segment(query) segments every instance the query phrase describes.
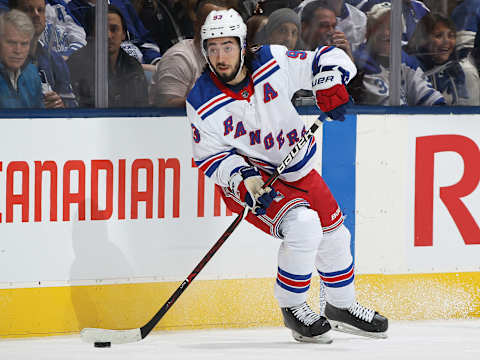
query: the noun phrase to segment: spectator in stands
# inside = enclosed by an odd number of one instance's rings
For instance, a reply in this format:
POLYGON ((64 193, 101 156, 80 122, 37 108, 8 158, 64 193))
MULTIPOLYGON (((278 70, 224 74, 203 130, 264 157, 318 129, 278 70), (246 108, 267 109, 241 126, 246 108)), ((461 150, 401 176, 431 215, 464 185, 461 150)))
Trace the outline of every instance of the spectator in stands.
POLYGON ((141 21, 145 27, 150 32, 151 37, 160 48, 160 53, 163 54, 172 46, 184 39, 180 27, 177 22, 174 11, 172 7, 173 1, 163 0, 132 0, 132 3, 141 21))
POLYGON ((252 46, 259 45, 258 41, 255 40, 259 40, 256 36, 262 29, 266 24, 268 21, 268 17, 263 15, 253 15, 248 19, 246 23, 247 27, 247 34, 246 38, 247 46, 252 46))
POLYGON ((152 78, 152 82, 149 93, 150 104, 159 107, 184 107, 187 94, 193 87, 196 81, 201 74, 206 64, 205 60, 201 53, 200 44, 200 33, 201 27, 207 16, 213 10, 219 10, 231 7, 227 1, 223 0, 203 0, 198 3, 198 7, 196 12, 197 18, 195 25, 195 35, 193 39, 182 40, 167 51, 158 64, 157 69, 152 78))
MULTIPOLYGON (((109 5, 108 10, 108 57, 109 55, 108 89, 109 107, 137 107, 146 106, 148 102, 147 82, 141 65, 134 57, 130 56, 121 48, 121 44, 126 35, 126 25, 120 11, 114 5, 109 5)), ((72 78, 72 84, 81 107, 94 107, 95 101, 94 84, 95 86, 94 55, 95 46, 93 38, 89 38, 87 46, 74 53, 67 62, 72 78)))
MULTIPOLYGON (((48 48, 56 51, 62 55, 66 59, 75 51, 86 45, 86 34, 82 27, 72 16, 68 10, 66 3, 62 0, 46 0, 46 7, 45 11, 46 23, 46 27, 40 39, 44 46, 48 48)), ((0 0, 0 4, 2 7, 9 8, 9 0, 0 0)))
POLYGON ((300 30, 301 32, 300 20, 297 14, 292 9, 286 8, 279 9, 270 14, 267 24, 259 31, 254 39, 254 43, 265 44, 273 44, 286 46, 288 50, 292 50, 296 49, 300 38, 300 30))
MULTIPOLYGON (((428 8, 422 1, 412 0, 402 0, 402 44, 406 45, 408 41, 411 37, 416 27, 416 23, 425 15, 429 12, 428 8)), ((390 3, 390 0, 345 0, 349 3, 355 6, 361 10, 366 13, 371 10, 374 5, 384 2, 390 3)))
MULTIPOLYGON (((389 105, 389 80, 390 26, 390 17, 391 7, 390 3, 385 2, 374 5, 367 14, 367 43, 354 53, 355 61, 358 69, 357 80, 360 84, 356 91, 351 92, 357 103, 373 105, 389 105)), ((441 93, 432 88, 431 84, 424 77, 423 72, 414 58, 402 52, 401 69, 401 94, 400 101, 401 105, 445 105, 445 100, 441 93)))
POLYGON ((455 26, 450 19, 439 14, 433 14, 429 13, 422 18, 418 24, 414 33, 408 44, 407 51, 410 54, 417 57, 425 74, 435 89, 441 92, 445 99, 448 105, 480 105, 480 81, 479 76, 470 55, 459 61, 455 51, 456 39, 456 31, 455 26))
POLYGON ((334 8, 331 5, 328 0, 314 0, 306 5, 302 12, 301 22, 302 32, 301 36, 307 50, 313 50, 320 46, 335 46, 343 50, 353 59, 351 47, 344 33, 336 29, 337 21, 334 8))
POLYGON ((463 0, 452 12, 451 17, 457 29, 457 39, 456 46, 460 58, 467 56, 475 46, 474 40, 480 27, 480 0, 463 0))
MULTIPOLYGON (((334 9, 337 20, 336 30, 343 32, 350 44, 352 51, 357 49, 359 45, 365 42, 366 26, 366 14, 354 6, 345 2, 344 0, 328 0, 329 5, 334 9)), ((303 10, 306 5, 315 0, 305 0, 298 6, 296 10, 301 18, 303 10)))
POLYGON ((46 108, 53 108, 76 107, 77 103, 70 82, 70 75, 69 70, 62 56, 56 52, 45 47, 39 40, 45 30, 46 22, 46 16, 45 14, 46 4, 45 0, 9 0, 9 5, 11 9, 17 9, 26 13, 32 20, 35 30, 35 34, 31 44, 30 57, 31 62, 38 67, 44 93, 44 103, 46 108))
MULTIPOLYGON (((135 57, 140 63, 153 65, 161 59, 160 50, 151 37, 149 32, 144 26, 137 14, 130 0, 109 0, 109 4, 114 5, 120 12, 125 22, 127 32, 124 40, 121 45, 123 50, 130 55, 135 57)), ((83 27, 87 33, 93 32, 93 24, 91 23, 92 15, 90 15, 94 10, 96 0, 71 0, 68 4, 68 9, 75 17, 83 27)), ((149 69, 146 65, 144 68, 149 69)))
POLYGON ((49 48, 58 52, 66 59, 74 52, 86 45, 86 35, 84 30, 68 10, 67 5, 63 0, 47 0, 46 13, 46 28, 42 35, 41 41, 49 48))
POLYGON ((35 30, 31 20, 25 13, 17 10, 0 13, 0 108, 39 108, 43 107, 42 98, 41 85, 37 67, 28 61, 28 56, 31 42, 34 36, 35 30))

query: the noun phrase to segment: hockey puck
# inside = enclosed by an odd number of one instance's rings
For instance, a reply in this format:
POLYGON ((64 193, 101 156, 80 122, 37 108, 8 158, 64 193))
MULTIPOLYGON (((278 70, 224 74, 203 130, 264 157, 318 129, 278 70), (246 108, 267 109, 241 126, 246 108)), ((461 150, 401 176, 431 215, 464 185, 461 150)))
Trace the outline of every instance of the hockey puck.
POLYGON ((100 348, 111 347, 111 342, 96 342, 95 341, 94 346, 100 348))

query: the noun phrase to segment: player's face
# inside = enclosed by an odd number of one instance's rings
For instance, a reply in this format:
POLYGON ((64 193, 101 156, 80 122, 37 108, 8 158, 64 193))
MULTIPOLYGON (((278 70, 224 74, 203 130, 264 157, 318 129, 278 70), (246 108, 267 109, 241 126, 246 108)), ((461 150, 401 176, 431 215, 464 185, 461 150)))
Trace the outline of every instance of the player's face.
POLYGON ((108 48, 109 54, 114 54, 118 51, 122 42, 125 38, 125 34, 122 25, 122 21, 119 15, 114 13, 108 13, 108 48))
POLYGON ((287 46, 288 50, 293 50, 297 42, 299 34, 298 35, 298 30, 297 26, 293 23, 288 22, 282 24, 273 31, 270 36, 268 43, 271 44, 275 44, 287 46))
POLYGON ((20 0, 18 3, 18 9, 26 13, 31 19, 35 29, 35 33, 37 37, 42 34, 45 28, 46 24, 45 4, 45 0, 20 0))
POLYGON ((456 35, 454 31, 442 23, 438 23, 434 28, 432 32, 429 36, 429 40, 430 52, 432 53, 432 57, 433 61, 437 64, 443 64, 448 60, 454 49, 456 44, 456 35))
POLYGON ((321 8, 317 8, 312 19, 309 23, 302 23, 302 37, 305 42, 311 50, 321 45, 328 45, 331 41, 331 37, 335 31, 336 23, 336 17, 334 12, 328 9, 321 8))
POLYGON ((208 39, 206 52, 211 65, 220 79, 227 83, 234 79, 238 71, 240 64, 240 47, 237 39, 233 37, 226 37, 222 38, 208 39))
POLYGON ((0 37, 0 59, 4 66, 11 71, 16 71, 23 65, 29 53, 31 38, 27 35, 18 31, 11 23, 8 22, 4 24, 4 35, 0 37))

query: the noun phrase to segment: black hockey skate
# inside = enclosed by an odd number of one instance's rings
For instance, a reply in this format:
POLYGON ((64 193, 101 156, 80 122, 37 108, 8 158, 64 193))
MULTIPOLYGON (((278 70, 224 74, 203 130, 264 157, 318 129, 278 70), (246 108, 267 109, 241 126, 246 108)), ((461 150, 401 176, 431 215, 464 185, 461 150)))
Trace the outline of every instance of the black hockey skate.
POLYGON ((332 342, 332 338, 326 333, 332 328, 326 318, 312 311, 306 302, 299 305, 291 307, 281 308, 285 326, 290 329, 295 340, 302 342, 321 343, 328 344, 332 342))
POLYGON ((347 309, 338 308, 326 302, 325 311, 325 315, 331 324, 331 325, 334 330, 357 335, 374 338, 387 338, 386 332, 388 328, 388 319, 371 309, 366 308, 356 301, 347 309))

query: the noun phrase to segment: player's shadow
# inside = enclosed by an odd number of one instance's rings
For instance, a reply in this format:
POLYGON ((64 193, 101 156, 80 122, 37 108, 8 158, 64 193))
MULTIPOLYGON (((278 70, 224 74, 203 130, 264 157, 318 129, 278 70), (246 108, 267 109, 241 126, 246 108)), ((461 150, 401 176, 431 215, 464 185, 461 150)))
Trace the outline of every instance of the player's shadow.
MULTIPOLYGON (((130 278, 133 274, 131 266, 122 252, 109 238, 107 222, 102 220, 78 220, 78 213, 74 213, 72 219, 72 242, 74 257, 70 271, 71 289, 71 299, 75 313, 79 330, 85 327, 99 327, 116 328, 121 320, 116 315, 120 309, 122 295, 118 285, 108 285, 100 286, 109 280, 130 278)), ((90 202, 88 198, 86 203, 89 207, 90 202)))

